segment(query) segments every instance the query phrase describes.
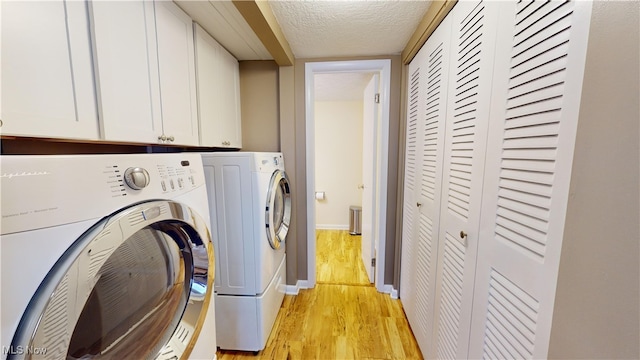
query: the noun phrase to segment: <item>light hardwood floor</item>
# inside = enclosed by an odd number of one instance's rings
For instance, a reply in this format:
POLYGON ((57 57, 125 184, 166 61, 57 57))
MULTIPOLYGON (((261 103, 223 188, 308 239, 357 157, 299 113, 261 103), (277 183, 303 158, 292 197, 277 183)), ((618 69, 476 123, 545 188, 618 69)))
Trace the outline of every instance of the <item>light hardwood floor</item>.
POLYGON ((360 259, 361 255, 361 235, 350 235, 348 231, 334 230, 316 230, 316 280, 318 284, 322 284, 329 283, 334 284, 357 285, 366 285, 370 284, 363 264, 360 259))
POLYGON ((296 296, 286 296, 264 350, 258 353, 218 350, 218 360, 245 359, 422 359, 417 344, 406 319, 400 301, 391 299, 389 295, 378 293, 373 285, 369 283, 360 256, 360 236, 350 236, 347 231, 319 230, 316 236, 317 259, 316 263, 317 283, 315 288, 303 290, 296 296))

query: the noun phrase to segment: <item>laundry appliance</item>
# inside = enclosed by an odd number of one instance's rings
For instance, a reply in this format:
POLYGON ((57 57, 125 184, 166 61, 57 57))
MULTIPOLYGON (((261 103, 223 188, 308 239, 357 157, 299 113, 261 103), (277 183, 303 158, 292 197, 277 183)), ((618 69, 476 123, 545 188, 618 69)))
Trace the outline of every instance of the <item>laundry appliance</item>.
POLYGON ((291 195, 285 169, 282 153, 232 152, 202 153, 208 190, 211 215, 211 228, 214 235, 213 240, 217 253, 215 290, 216 306, 217 341, 219 348, 249 351, 259 351, 264 348, 283 300, 286 286, 286 269, 285 240, 291 217, 291 195))
POLYGON ((206 187, 200 154, 155 154, 46 156, 0 156, 1 215, 0 268, 1 279, 0 306, 2 359, 183 359, 212 359, 216 358, 214 299, 212 295, 215 264, 210 232, 206 187))

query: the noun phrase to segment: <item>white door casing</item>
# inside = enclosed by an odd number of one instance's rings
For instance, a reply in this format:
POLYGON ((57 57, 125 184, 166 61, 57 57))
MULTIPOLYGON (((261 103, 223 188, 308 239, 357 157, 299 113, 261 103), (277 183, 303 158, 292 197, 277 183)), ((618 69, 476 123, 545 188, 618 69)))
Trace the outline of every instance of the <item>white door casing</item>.
POLYGON ((376 175, 379 170, 376 161, 380 157, 376 156, 378 137, 379 133, 377 128, 378 122, 378 105, 375 101, 375 97, 378 91, 379 74, 374 74, 364 91, 363 126, 363 135, 362 182, 363 186, 362 201, 362 214, 361 257, 370 282, 374 283, 374 267, 371 260, 375 257, 375 244, 372 239, 376 237, 374 225, 377 210, 375 193, 376 189, 376 175))
POLYGON ((390 95, 391 59, 381 60, 363 60, 328 62, 310 62, 305 64, 305 97, 306 139, 306 182, 307 190, 306 194, 307 202, 307 281, 300 281, 300 287, 311 288, 315 286, 316 280, 315 206, 315 161, 314 151, 315 147, 314 124, 314 74, 319 73, 354 72, 379 72, 381 76, 380 81, 380 97, 381 107, 379 148, 376 152, 380 158, 378 162, 381 170, 378 174, 376 200, 380 210, 374 224, 378 237, 372 240, 378 250, 375 274, 375 285, 378 292, 390 293, 392 289, 390 284, 384 284, 386 233, 387 201, 388 145, 390 95))

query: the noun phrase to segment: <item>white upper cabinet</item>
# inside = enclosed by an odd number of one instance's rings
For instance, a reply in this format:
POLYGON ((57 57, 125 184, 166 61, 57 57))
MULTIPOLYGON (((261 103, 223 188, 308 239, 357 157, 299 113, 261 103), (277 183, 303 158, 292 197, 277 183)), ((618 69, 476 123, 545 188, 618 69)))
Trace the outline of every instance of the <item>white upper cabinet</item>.
POLYGON ((241 135, 240 96, 239 81, 239 68, 238 61, 198 25, 194 23, 195 33, 197 73, 198 105, 200 127, 200 146, 242 148, 241 135))
POLYGON ((172 2, 154 2, 137 1, 109 2, 97 1, 92 3, 92 17, 94 34, 95 63, 102 129, 105 140, 188 145, 198 145, 196 108, 195 103, 195 74, 193 56, 193 36, 190 18, 172 2))
POLYGON ((100 106, 100 115, 104 138, 110 140, 155 143, 162 134, 162 130, 157 61, 155 26, 153 3, 137 1, 117 2, 98 1, 92 3, 92 17, 94 33, 95 65, 100 106))
POLYGON ((15 1, 2 1, 2 63, 1 134, 6 135, 85 139, 99 139, 99 133, 91 58, 88 17, 86 2, 45 1, 37 2, 15 1))
POLYGON ((196 86, 193 31, 191 18, 171 1, 160 1, 155 3, 159 71, 160 77, 160 89, 163 129, 164 135, 175 140, 170 140, 171 144, 192 145, 198 145, 198 125, 196 101, 196 86))

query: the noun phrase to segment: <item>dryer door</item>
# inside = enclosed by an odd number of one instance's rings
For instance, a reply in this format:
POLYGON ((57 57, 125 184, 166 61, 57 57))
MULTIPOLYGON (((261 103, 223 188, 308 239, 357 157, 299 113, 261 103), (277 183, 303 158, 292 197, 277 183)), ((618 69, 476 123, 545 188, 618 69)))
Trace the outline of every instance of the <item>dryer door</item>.
POLYGON ((209 232, 204 220, 189 207, 172 201, 152 201, 137 204, 104 218, 79 238, 61 257, 39 287, 23 315, 12 343, 12 349, 27 349, 9 357, 53 359, 169 359, 187 358, 196 340, 204 320, 211 296, 215 265, 209 232), (196 307, 199 315, 194 323, 189 323, 182 318, 186 310, 191 311, 190 307, 196 307), (40 349, 31 353, 28 349, 40 349))
POLYGON ((272 175, 267 196, 266 213, 266 230, 269 243, 273 249, 279 249, 287 234, 289 228, 291 216, 291 197, 288 179, 285 172, 281 170, 276 170, 272 175))

